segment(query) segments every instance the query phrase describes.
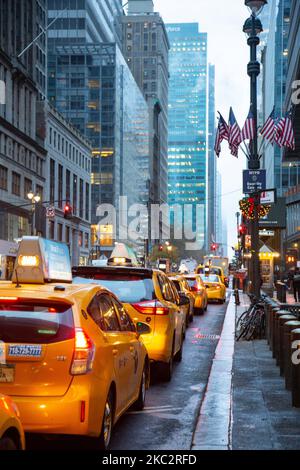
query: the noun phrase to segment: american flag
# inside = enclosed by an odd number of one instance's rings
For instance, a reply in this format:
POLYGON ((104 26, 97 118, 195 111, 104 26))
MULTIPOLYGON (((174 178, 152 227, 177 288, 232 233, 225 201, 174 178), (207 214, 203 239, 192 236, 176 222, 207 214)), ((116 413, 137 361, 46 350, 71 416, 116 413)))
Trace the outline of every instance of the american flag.
POLYGON ((254 139, 255 135, 255 121, 254 117, 251 106, 249 112, 249 113, 244 125, 241 135, 242 141, 249 139, 250 141, 254 139))
POLYGON ((216 135, 215 146, 214 148, 218 158, 221 152, 221 144, 223 140, 227 140, 228 142, 229 135, 229 131, 228 126, 226 122, 220 113, 219 114, 220 116, 216 135))
POLYGON ((275 108, 274 106, 273 110, 262 128, 260 130, 260 134, 267 140, 271 142, 272 143, 274 142, 275 122, 275 108))
POLYGON ((283 147, 283 140, 282 142, 284 128, 285 126, 285 122, 286 118, 285 117, 283 118, 277 118, 274 125, 274 140, 279 147, 283 147))
POLYGON ((296 146, 295 145, 295 138, 292 120, 292 110, 290 110, 285 117, 280 121, 281 125, 280 128, 280 135, 281 133, 280 139, 278 143, 281 147, 287 147, 293 150, 295 150, 296 146))
POLYGON ((229 146, 232 155, 237 157, 238 155, 238 148, 242 141, 241 132, 240 128, 236 120, 236 119, 231 106, 230 110, 229 119, 229 140, 228 138, 229 146))

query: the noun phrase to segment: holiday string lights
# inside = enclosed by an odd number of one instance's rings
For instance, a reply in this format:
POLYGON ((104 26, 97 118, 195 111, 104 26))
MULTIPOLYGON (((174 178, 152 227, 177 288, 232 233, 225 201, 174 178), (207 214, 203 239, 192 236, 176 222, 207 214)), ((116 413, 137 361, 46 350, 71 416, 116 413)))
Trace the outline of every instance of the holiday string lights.
MULTIPOLYGON (((249 220, 254 220, 254 198, 245 198, 239 201, 240 209, 244 216, 245 217, 249 220)), ((261 218, 265 217, 270 211, 271 207, 270 205, 259 205, 258 208, 258 217, 261 218)))

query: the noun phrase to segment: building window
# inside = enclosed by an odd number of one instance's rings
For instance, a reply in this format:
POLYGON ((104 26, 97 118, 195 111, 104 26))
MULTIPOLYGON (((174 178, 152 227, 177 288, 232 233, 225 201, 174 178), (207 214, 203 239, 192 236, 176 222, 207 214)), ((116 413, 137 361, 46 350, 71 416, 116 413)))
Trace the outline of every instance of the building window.
POLYGON ((89 234, 87 233, 85 233, 85 246, 84 244, 85 248, 89 248, 89 234))
POLYGON ((84 183, 82 179, 80 179, 79 194, 79 217, 82 218, 83 218, 83 210, 84 196, 83 191, 84 193, 84 183))
POLYGON ((83 232, 81 231, 79 231, 78 242, 79 247, 82 247, 83 243, 83 232))
POLYGON ((49 238, 53 240, 55 237, 54 231, 55 229, 55 222, 52 220, 50 220, 49 223, 49 238))
POLYGON ((32 191, 32 180, 31 180, 27 178, 25 178, 24 181, 24 198, 27 199, 27 196, 30 191, 32 191))
POLYGON ((7 185, 8 177, 8 170, 4 166, 0 165, 0 189, 5 190, 7 191, 8 187, 7 185))
POLYGON ((55 200, 55 161, 52 159, 50 159, 50 203, 52 203, 53 204, 55 200))
POLYGON ((63 166, 59 164, 58 169, 58 204, 59 208, 62 208, 63 194, 63 166))
POLYGON ((66 226, 66 232, 65 241, 68 245, 70 242, 70 227, 68 226, 66 226))
POLYGON ((85 213, 85 218, 88 222, 90 219, 89 209, 90 191, 90 186, 87 182, 86 184, 85 199, 85 209, 86 215, 85 213))
POLYGON ((69 170, 66 170, 66 201, 69 202, 70 202, 70 181, 71 177, 70 172, 69 170))
POLYGON ((41 197, 41 201, 43 201, 43 187, 39 185, 36 185, 36 193, 41 197))
POLYGON ((77 186, 78 188, 77 180, 77 176, 75 175, 73 175, 73 214, 76 215, 77 211, 77 191, 78 193, 77 186))
POLYGON ((15 196, 20 196, 21 194, 21 177, 18 173, 14 172, 12 172, 12 194, 17 195, 15 196))
POLYGON ((63 224, 58 223, 57 232, 57 237, 58 241, 63 241, 63 224))

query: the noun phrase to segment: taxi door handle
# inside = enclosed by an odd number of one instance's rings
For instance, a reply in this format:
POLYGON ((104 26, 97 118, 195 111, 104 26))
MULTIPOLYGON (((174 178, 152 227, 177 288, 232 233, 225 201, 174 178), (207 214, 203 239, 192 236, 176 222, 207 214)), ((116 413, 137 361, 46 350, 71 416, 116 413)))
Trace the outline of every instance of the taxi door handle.
POLYGON ((112 352, 115 357, 118 353, 118 349, 113 349, 112 352))

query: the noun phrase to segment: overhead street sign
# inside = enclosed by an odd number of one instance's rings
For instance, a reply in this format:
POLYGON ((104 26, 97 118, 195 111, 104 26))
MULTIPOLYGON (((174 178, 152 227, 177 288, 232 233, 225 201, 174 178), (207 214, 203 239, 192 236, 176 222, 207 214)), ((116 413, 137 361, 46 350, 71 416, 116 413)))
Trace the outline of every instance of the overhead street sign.
POLYGON ((276 189, 272 189, 270 190, 262 191, 260 194, 260 203, 263 204, 272 204, 276 203, 276 189))
POLYGON ((243 173, 243 193, 245 194, 249 194, 266 190, 266 170, 262 169, 264 170, 244 170, 243 173))

